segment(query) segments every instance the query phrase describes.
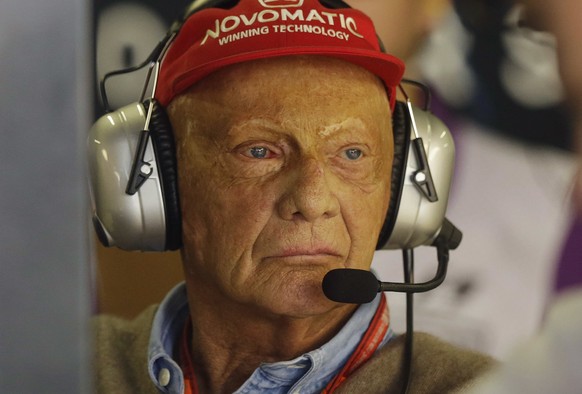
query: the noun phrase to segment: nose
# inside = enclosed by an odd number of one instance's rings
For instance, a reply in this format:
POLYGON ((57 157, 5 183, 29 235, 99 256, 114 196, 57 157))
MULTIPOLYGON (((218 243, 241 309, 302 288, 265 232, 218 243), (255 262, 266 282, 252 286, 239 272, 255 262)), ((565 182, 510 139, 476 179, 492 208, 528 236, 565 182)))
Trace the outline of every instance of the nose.
POLYGON ((310 157, 299 160, 294 167, 288 174, 288 181, 286 185, 286 191, 281 198, 278 205, 279 215, 286 220, 304 220, 309 222, 313 222, 319 218, 328 218, 333 217, 339 214, 340 210, 339 202, 330 184, 331 176, 325 168, 325 164, 319 161, 315 158, 310 157))

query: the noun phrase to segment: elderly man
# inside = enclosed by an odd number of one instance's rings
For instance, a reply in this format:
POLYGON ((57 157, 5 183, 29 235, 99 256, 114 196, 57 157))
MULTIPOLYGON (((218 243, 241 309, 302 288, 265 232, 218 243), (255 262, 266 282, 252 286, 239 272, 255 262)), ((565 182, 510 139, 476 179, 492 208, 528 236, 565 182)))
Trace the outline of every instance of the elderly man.
MULTIPOLYGON (((332 302, 322 293, 322 281, 327 272, 340 267, 368 270, 389 209, 394 148, 391 111, 394 107, 395 91, 405 67, 397 58, 380 52, 372 22, 362 13, 348 8, 330 9, 316 0, 271 1, 263 0, 242 0, 217 8, 198 9, 188 17, 164 54, 155 96, 161 108, 166 109, 175 144, 183 265, 186 282, 173 290, 160 305, 149 308, 132 322, 102 317, 96 321, 96 382, 99 393, 236 393, 398 392, 402 389, 402 342, 390 329, 387 302, 381 293, 372 302, 360 305, 332 302)), ((449 346, 428 335, 417 337, 411 384, 413 392, 444 392, 462 387, 492 363, 489 358, 449 346)), ((154 112, 154 123, 165 116, 154 112)))

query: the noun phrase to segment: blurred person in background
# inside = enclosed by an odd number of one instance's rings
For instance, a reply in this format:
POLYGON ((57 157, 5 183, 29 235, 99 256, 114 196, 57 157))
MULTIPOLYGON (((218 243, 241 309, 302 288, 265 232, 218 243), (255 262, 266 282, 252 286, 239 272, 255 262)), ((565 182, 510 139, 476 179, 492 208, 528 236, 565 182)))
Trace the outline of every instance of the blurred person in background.
POLYGON ((394 0, 390 1, 374 0, 349 0, 345 1, 353 7, 361 10, 372 18, 376 26, 378 34, 386 48, 390 48, 392 53, 412 64, 412 69, 407 68, 406 75, 411 76, 416 72, 413 60, 431 33, 439 24, 451 5, 451 0, 394 0))
MULTIPOLYGON (((582 274, 582 263, 580 221, 582 202, 580 190, 582 183, 582 166, 579 166, 575 186, 579 189, 571 195, 578 219, 564 248, 573 247, 577 248, 567 258, 563 258, 559 267, 556 285, 556 291, 542 329, 532 340, 519 346, 502 365, 487 376, 472 390, 462 392, 473 394, 553 393, 570 394, 580 393, 582 386, 582 377, 579 366, 582 358, 582 274)), ((582 3, 576 0, 552 1, 524 0, 525 9, 524 22, 533 28, 546 30, 554 34, 557 40, 559 64, 574 127, 574 145, 579 162, 582 163, 582 75, 579 71, 582 67, 582 52, 579 48, 579 39, 582 35, 582 26, 579 21, 582 16, 582 3)))
MULTIPOLYGON (((571 255, 564 244, 570 244, 572 215, 570 197, 576 165, 573 153, 572 129, 564 102, 564 91, 558 71, 555 43, 551 34, 518 27, 520 11, 510 0, 482 1, 421 1, 395 2, 400 15, 389 12, 393 2, 353 0, 352 4, 371 14, 380 32, 391 26, 400 26, 399 31, 408 32, 402 37, 389 37, 413 66, 415 78, 421 78, 433 88, 432 110, 453 130, 457 144, 457 163, 450 204, 450 217, 464 233, 464 239, 450 268, 447 281, 435 291, 415 296, 416 327, 457 343, 503 358, 515 346, 538 331, 554 289, 555 270, 571 255)), ((372 265, 380 277, 393 278, 401 275, 399 265, 391 263, 391 252, 379 251, 372 265)), ((421 282, 435 272, 429 256, 421 249, 417 253, 416 279, 421 282)), ((396 295, 390 298, 394 313, 404 313, 404 297, 396 295)))

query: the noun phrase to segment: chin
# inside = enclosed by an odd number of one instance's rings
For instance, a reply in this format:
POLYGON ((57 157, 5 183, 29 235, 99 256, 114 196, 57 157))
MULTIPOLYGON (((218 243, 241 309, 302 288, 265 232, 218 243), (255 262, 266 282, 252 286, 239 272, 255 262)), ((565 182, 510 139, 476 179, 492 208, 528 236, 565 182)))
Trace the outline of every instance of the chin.
POLYGON ((336 308, 338 304, 330 300, 324 295, 321 285, 321 278, 298 281, 287 281, 278 287, 277 291, 271 298, 271 311, 277 314, 297 318, 311 317, 325 314, 336 308))

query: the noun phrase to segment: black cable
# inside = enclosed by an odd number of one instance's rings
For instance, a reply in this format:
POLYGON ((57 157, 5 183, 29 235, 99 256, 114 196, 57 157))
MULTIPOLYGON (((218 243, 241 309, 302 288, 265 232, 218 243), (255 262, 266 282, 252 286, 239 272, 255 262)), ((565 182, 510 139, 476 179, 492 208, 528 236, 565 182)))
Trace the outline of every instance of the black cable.
MULTIPOLYGON (((406 293, 406 331, 403 367, 403 388, 402 393, 407 394, 411 383, 413 346, 413 296, 414 292, 410 291, 406 293)), ((407 284, 414 284, 414 258, 413 249, 403 249, 403 256, 404 280, 407 284)), ((445 273, 449 258, 449 243, 444 237, 436 240, 434 245, 437 249, 437 258, 439 267, 443 267, 445 273)), ((458 245, 453 242, 452 246, 456 247, 458 245)))
MULTIPOLYGON (((402 393, 407 394, 410 386, 412 367, 413 337, 413 292, 406 292, 406 330, 403 369, 403 388, 402 393)), ((414 256, 413 249, 403 249, 404 282, 410 284, 414 283, 414 256)))
POLYGON ((103 109, 107 112, 111 112, 111 107, 110 107, 106 89, 106 81, 110 78, 114 76, 120 75, 137 71, 142 68, 146 66, 151 62, 149 58, 145 60, 145 61, 138 65, 106 73, 100 82, 100 87, 99 91, 100 91, 101 102, 103 109))
MULTIPOLYGON (((152 61, 159 58, 168 40, 168 35, 163 40, 159 42, 147 58, 140 64, 122 69, 109 72, 104 75, 99 84, 100 88, 99 90, 103 109, 107 112, 111 112, 111 108, 109 104, 106 87, 106 83, 109 78, 120 75, 134 72, 139 70, 152 63, 152 61)), ((148 81, 149 79, 149 73, 148 75, 148 81)), ((144 86, 144 91, 146 88, 144 86)), ((142 94, 143 97, 143 91, 142 94)))
POLYGON ((412 85, 416 87, 421 89, 423 93, 424 102, 421 108, 425 111, 429 111, 431 107, 431 102, 432 98, 430 88, 426 85, 419 81, 410 79, 402 78, 401 80, 401 84, 405 84, 412 85))

